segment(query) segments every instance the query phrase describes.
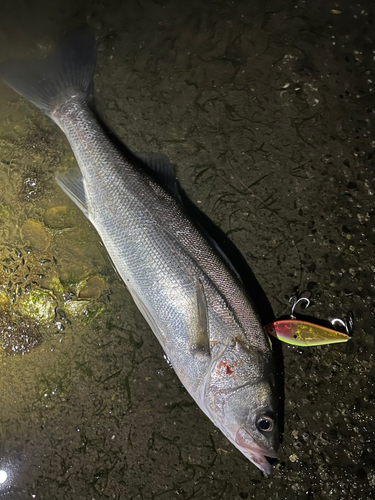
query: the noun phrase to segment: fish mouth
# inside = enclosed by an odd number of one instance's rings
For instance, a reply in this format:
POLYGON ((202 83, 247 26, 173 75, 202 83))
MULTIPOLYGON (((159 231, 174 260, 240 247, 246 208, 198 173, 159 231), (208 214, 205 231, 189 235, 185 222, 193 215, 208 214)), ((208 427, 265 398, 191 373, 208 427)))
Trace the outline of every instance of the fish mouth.
POLYGON ((235 442, 238 447, 245 456, 259 468, 263 472, 268 475, 272 475, 272 465, 268 461, 266 457, 273 458, 278 458, 278 455, 275 451, 267 449, 260 445, 253 439, 245 428, 240 427, 237 432, 235 438, 235 442))

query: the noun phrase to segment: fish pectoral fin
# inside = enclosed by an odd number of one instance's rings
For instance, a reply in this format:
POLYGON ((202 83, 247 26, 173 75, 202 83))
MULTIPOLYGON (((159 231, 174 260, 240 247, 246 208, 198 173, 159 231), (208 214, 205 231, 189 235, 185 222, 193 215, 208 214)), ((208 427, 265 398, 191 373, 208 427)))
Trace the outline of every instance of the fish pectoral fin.
POLYGON ((133 153, 136 157, 150 169, 155 178, 158 183, 174 197, 177 201, 181 202, 179 194, 177 182, 173 166, 167 156, 161 153, 138 153, 133 153))
POLYGON ((86 217, 88 217, 88 211, 86 202, 86 198, 82 175, 78 167, 73 169, 66 173, 56 173, 55 177, 57 182, 61 188, 78 207, 83 212, 86 217))
POLYGON ((199 279, 195 279, 196 291, 196 311, 197 311, 195 324, 193 326, 190 351, 195 356, 202 356, 206 357, 211 355, 210 351, 209 328, 209 323, 206 297, 204 291, 203 285, 199 279))

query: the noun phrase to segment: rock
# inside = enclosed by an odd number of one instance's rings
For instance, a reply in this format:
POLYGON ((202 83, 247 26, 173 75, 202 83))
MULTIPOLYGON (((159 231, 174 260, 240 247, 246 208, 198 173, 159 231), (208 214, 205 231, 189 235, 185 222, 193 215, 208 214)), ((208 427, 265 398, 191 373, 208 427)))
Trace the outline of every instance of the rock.
POLYGON ((50 292, 42 289, 33 289, 28 296, 25 296, 19 306, 20 314, 26 315, 32 318, 36 321, 42 324, 47 324, 52 322, 55 317, 55 310, 57 306, 57 302, 56 301, 50 292))
POLYGON ((37 252, 42 252, 46 250, 49 246, 51 242, 53 237, 40 222, 30 219, 28 219, 22 227, 22 231, 24 239, 28 240, 31 247, 37 252))

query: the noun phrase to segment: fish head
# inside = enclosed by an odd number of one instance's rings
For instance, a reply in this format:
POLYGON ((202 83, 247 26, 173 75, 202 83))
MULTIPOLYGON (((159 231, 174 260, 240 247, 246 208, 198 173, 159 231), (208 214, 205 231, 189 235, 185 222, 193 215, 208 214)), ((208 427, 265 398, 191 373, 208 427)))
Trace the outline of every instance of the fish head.
POLYGON ((265 352, 242 341, 236 341, 231 344, 222 348, 220 353, 212 362, 211 369, 207 375, 202 393, 202 399, 201 404, 209 416, 231 442, 252 462, 261 470, 267 474, 271 474, 272 468, 266 457, 277 458, 277 452, 279 444, 279 433, 277 421, 277 402, 275 370, 271 352, 265 352))

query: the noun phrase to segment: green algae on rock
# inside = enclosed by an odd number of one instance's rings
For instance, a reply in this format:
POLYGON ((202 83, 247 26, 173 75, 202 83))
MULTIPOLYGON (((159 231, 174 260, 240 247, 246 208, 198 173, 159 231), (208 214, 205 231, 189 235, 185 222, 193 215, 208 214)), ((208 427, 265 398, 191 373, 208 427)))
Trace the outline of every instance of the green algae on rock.
POLYGON ((0 312, 3 311, 8 311, 10 307, 11 303, 11 302, 7 294, 1 291, 0 292, 0 312))
POLYGON ((54 294, 63 294, 65 290, 65 289, 60 280, 57 276, 52 277, 52 278, 50 287, 54 294))
POLYGON ((68 317, 77 319, 83 323, 88 323, 95 318, 104 312, 105 308, 104 304, 100 303, 90 300, 72 300, 65 303, 64 310, 68 317))
POLYGON ((25 315, 42 324, 46 324, 50 323, 54 320, 57 303, 50 291, 42 289, 33 289, 30 294, 24 297, 20 304, 19 309, 22 315, 25 315))

